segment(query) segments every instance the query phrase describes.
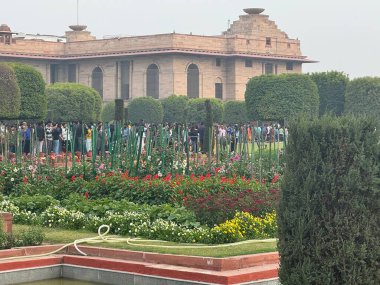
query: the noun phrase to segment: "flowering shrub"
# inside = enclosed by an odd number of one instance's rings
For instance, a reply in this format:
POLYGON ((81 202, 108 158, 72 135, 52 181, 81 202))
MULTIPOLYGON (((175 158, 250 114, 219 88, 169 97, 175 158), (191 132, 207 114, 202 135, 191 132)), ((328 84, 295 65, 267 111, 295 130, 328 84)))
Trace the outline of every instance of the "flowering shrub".
POLYGON ((235 242, 241 240, 251 239, 268 238, 274 238, 277 234, 276 213, 270 213, 266 214, 263 218, 256 217, 246 212, 237 212, 232 220, 228 220, 225 222, 211 229, 211 232, 214 237, 214 241, 220 243, 226 243, 235 242))
POLYGON ((57 206, 51 206, 41 214, 40 219, 42 225, 49 227, 60 227, 70 229, 79 229, 84 227, 86 223, 86 218, 84 214, 78 211, 70 211, 64 208, 57 206))
POLYGON ((30 211, 24 210, 25 209, 20 210, 20 208, 12 203, 10 200, 5 199, 1 201, 0 202, 0 211, 5 212, 9 212, 13 214, 13 219, 14 223, 27 224, 38 224, 38 221, 37 214, 30 211))

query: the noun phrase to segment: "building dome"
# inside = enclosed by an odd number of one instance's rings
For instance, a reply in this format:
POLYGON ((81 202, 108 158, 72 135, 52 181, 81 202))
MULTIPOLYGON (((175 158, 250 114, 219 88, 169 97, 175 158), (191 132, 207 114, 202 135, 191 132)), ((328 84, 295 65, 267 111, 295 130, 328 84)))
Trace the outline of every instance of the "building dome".
POLYGON ((5 24, 1 24, 0 27, 0 33, 11 33, 11 30, 9 26, 5 24))

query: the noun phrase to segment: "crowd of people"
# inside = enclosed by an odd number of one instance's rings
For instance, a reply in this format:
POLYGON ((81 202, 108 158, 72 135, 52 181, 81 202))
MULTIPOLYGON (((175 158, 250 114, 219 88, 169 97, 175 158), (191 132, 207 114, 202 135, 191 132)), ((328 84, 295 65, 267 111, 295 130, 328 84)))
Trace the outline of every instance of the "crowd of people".
MULTIPOLYGON (((99 154, 101 150, 108 150, 109 144, 113 139, 115 128, 113 124, 71 122, 73 123, 59 123, 50 121, 45 124, 41 122, 36 124, 30 124, 26 122, 19 124, 0 124, 0 143, 2 151, 6 147, 9 152, 14 153, 18 150, 27 156, 30 153, 53 153, 57 154, 68 151, 90 152, 95 151, 99 154)), ((226 149, 228 144, 231 153, 235 150, 236 145, 241 141, 248 142, 281 142, 288 137, 288 129, 277 123, 273 124, 266 123, 261 125, 254 122, 249 124, 239 125, 214 124, 213 128, 214 140, 218 139, 222 149, 226 149)), ((160 128, 156 125, 147 124, 142 120, 135 124, 128 122, 124 124, 120 131, 120 136, 124 141, 125 146, 132 131, 141 139, 142 149, 144 150, 147 134, 150 137, 156 137, 160 128)), ((186 129, 188 142, 191 152, 204 152, 204 146, 205 126, 202 122, 198 124, 192 124, 186 129)), ((184 138, 184 132, 185 128, 183 124, 166 124, 162 126, 168 135, 168 141, 171 142, 178 137, 179 129, 181 132, 180 137, 184 138)))

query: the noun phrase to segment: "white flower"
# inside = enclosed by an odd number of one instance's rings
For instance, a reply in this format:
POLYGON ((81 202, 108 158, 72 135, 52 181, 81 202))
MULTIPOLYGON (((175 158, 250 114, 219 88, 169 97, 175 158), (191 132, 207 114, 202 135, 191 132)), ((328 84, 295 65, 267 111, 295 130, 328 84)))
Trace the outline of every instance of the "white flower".
POLYGON ((18 172, 18 169, 16 168, 14 168, 14 172, 18 172))
POLYGON ((13 176, 11 179, 11 182, 15 181, 14 180, 13 176))

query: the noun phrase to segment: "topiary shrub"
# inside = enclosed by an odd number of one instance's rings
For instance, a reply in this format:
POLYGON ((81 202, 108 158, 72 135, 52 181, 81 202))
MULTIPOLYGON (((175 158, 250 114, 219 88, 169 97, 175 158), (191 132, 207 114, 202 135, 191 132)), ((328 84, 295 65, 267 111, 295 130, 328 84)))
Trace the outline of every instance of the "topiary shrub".
POLYGON ((49 120, 64 122, 75 120, 89 122, 94 122, 99 118, 101 107, 101 98, 97 91, 85 85, 73 83, 56 83, 47 87, 46 90, 48 101, 48 108, 49 112, 48 117, 49 120))
POLYGON ((0 119, 15 119, 19 117, 20 111, 21 99, 20 90, 16 80, 16 76, 12 68, 8 65, 4 63, 0 63, 0 119))
POLYGON ((222 122, 223 120, 223 102, 217 99, 209 99, 197 98, 195 99, 190 99, 189 101, 187 115, 187 121, 190 123, 194 123, 205 122, 206 120, 206 111, 205 104, 206 100, 209 100, 211 104, 211 107, 213 115, 213 121, 216 122, 222 122))
POLYGON ((109 122, 113 120, 114 120, 115 112, 115 101, 112 101, 107 103, 103 106, 100 117, 101 121, 105 122, 109 122))
POLYGON ((129 120, 135 123, 143 120, 148 123, 162 123, 163 117, 163 107, 159 101, 150 97, 141 97, 132 100, 128 106, 128 112, 129 120))
POLYGON ((31 66, 25 64, 17 63, 10 63, 10 65, 14 71, 16 76, 18 85, 20 89, 21 95, 21 106, 19 118, 24 119, 44 119, 47 114, 47 99, 45 91, 45 82, 42 76, 42 74, 31 66))
POLYGON ((363 114, 372 115, 376 117, 379 122, 380 120, 380 77, 364 77, 362 78, 358 78, 351 81, 348 84, 345 96, 345 112, 355 114, 363 114))
POLYGON ((224 103, 224 122, 228 124, 242 124, 248 122, 247 110, 246 103, 243 101, 228 101, 224 103))
POLYGON ((180 96, 172 95, 160 101, 163 107, 164 112, 164 116, 163 121, 169 123, 185 123, 187 110, 186 109, 188 105, 188 97, 184 96, 180 96))
POLYGON ((341 72, 333 71, 325 72, 313 73, 310 75, 312 80, 317 84, 318 90, 320 103, 319 110, 319 115, 321 116, 328 113, 331 113, 339 116, 343 113, 344 109, 344 99, 347 83, 348 85, 349 80, 348 76, 341 72))
POLYGON ((379 203, 380 187, 378 183, 380 162, 379 135, 375 131, 376 122, 372 119, 347 117, 336 118, 324 117, 318 120, 310 120, 302 118, 290 125, 289 143, 286 149, 286 170, 283 182, 278 214, 280 266, 279 277, 282 285, 332 284, 359 285, 380 284, 379 265, 380 250, 379 227, 380 222, 379 203))
POLYGON ((295 117, 299 114, 304 113, 309 114, 313 116, 317 116, 319 112, 319 105, 318 90, 316 84, 311 80, 310 76, 302 74, 282 74, 280 75, 264 75, 251 78, 248 83, 245 94, 245 101, 247 105, 247 110, 249 119, 258 120, 277 120, 290 119, 295 117))

